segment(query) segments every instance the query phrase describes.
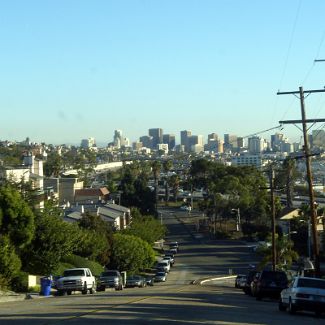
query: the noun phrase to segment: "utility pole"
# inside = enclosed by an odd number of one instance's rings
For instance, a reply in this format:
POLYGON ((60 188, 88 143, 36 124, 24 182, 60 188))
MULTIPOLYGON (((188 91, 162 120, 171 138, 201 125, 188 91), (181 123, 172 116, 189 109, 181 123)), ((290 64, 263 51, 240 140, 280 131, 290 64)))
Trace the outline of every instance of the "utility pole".
POLYGON ((325 92, 325 89, 315 90, 308 90, 304 91, 303 87, 299 87, 299 91, 285 92, 278 92, 277 95, 283 95, 292 94, 296 96, 299 94, 300 101, 301 107, 301 120, 281 121, 278 123, 283 124, 291 124, 302 123, 304 142, 304 153, 306 162, 306 166, 308 186, 310 203, 310 219, 312 226, 313 250, 313 254, 315 269, 316 276, 320 276, 320 267, 319 250, 319 246, 317 230, 317 214, 315 208, 315 204, 313 186, 311 168, 309 147, 307 133, 307 128, 306 124, 309 122, 315 123, 318 122, 325 122, 325 119, 318 119, 308 120, 306 119, 304 98, 305 100, 305 94, 308 94, 320 92, 325 92))
POLYGON ((273 167, 271 164, 270 173, 270 183, 271 203, 271 210, 272 218, 271 222, 272 232, 272 270, 275 271, 276 269, 276 265, 277 257, 275 235, 276 235, 275 218, 275 208, 274 189, 274 172, 273 167))

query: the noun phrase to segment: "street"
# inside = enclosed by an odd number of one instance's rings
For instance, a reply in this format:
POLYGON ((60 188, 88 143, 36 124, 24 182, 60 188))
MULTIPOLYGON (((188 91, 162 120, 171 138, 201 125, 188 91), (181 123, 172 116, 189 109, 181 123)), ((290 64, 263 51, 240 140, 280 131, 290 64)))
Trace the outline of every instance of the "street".
POLYGON ((0 324, 31 324, 35 325, 60 324, 165 324, 170 323, 183 324, 287 324, 293 321, 296 325, 303 324, 325 324, 325 317, 317 318, 312 314, 293 315, 278 311, 277 301, 268 300, 257 301, 253 298, 245 295, 241 290, 234 288, 234 278, 204 282, 202 285, 190 283, 196 280, 229 276, 230 272, 244 271, 250 263, 254 261, 254 256, 252 251, 245 243, 236 241, 221 241, 211 240, 194 232, 192 225, 185 225, 179 221, 181 217, 176 214, 164 211, 163 220, 169 229, 168 238, 171 241, 177 240, 180 245, 180 252, 176 256, 176 262, 169 275, 166 282, 156 284, 152 287, 127 289, 120 291, 109 290, 91 295, 76 294, 71 296, 40 298, 16 302, 0 303, 0 324))

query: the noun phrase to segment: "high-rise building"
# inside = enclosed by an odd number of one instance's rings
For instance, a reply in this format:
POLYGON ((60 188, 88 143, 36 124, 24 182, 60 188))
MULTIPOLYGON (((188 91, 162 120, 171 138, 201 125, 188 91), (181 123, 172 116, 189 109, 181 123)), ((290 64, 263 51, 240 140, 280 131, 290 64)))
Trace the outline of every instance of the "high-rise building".
POLYGON ((152 147, 150 148, 157 149, 157 144, 163 143, 163 130, 160 128, 153 128, 149 129, 149 136, 153 137, 152 138, 152 147))
POLYGON ((284 140, 284 135, 279 133, 275 133, 277 134, 271 135, 271 147, 272 151, 277 152, 281 151, 281 144, 284 140))
POLYGON ((114 133, 114 137, 113 142, 115 147, 119 149, 119 148, 124 147, 129 147, 130 145, 130 140, 122 135, 122 131, 120 130, 115 130, 114 133))
POLYGON ((91 148, 96 147, 96 142, 94 138, 91 137, 87 139, 82 139, 81 142, 81 147, 85 149, 87 149, 91 148))
POLYGON ((224 150, 225 152, 229 152, 233 151, 234 148, 237 148, 237 137, 236 135, 224 134, 224 150))
POLYGON ((210 140, 218 140, 219 138, 217 134, 215 133, 210 133, 212 134, 208 134, 208 144, 210 140))
POLYGON ((240 149, 245 147, 245 141, 243 137, 237 137, 237 147, 240 149))
POLYGON ((143 147, 149 148, 152 148, 152 139, 154 139, 150 136, 143 136, 139 139, 141 143, 142 141, 143 147))
POLYGON ((190 136, 191 138, 192 132, 190 131, 185 130, 180 132, 181 141, 181 145, 183 145, 185 150, 186 151, 188 152, 190 150, 189 141, 190 136))
POLYGON ((312 133, 312 146, 321 148, 320 147, 324 148, 325 146, 325 131, 321 129, 317 129, 319 130, 313 130, 312 133))
POLYGON ((248 138, 248 149, 249 153, 254 155, 255 154, 260 154, 264 150, 265 140, 257 136, 253 136, 253 137, 248 138))
POLYGON ((175 139, 175 135, 173 134, 164 134, 163 137, 163 144, 168 144, 169 149, 172 150, 173 150, 176 144, 175 139))
POLYGON ((204 150, 203 139, 203 135, 192 135, 192 136, 188 138, 188 143, 190 150, 190 151, 195 152, 200 152, 204 150))

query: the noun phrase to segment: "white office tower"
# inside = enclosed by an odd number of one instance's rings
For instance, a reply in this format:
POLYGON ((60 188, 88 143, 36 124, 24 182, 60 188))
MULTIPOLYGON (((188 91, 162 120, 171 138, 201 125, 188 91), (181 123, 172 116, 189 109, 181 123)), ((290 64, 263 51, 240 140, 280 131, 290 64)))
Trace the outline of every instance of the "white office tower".
POLYGON ((122 147, 129 147, 130 145, 130 140, 122 135, 122 131, 120 130, 115 130, 114 133, 114 137, 113 141, 114 145, 117 149, 120 149, 122 147))
POLYGON ((253 136, 255 137, 248 138, 248 150, 250 154, 258 154, 262 153, 264 149, 264 145, 265 143, 264 139, 260 138, 261 137, 253 136))
POLYGON ((91 137, 87 139, 82 139, 81 143, 81 147, 85 149, 89 149, 95 147, 96 147, 96 142, 94 138, 92 137, 91 137))

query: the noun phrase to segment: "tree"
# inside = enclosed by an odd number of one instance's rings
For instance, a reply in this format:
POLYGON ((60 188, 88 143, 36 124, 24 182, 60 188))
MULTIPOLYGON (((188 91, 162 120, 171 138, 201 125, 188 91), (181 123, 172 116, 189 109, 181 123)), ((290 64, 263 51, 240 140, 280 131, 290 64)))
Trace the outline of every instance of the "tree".
MULTIPOLYGON (((293 249, 293 242, 286 236, 279 236, 276 234, 275 242, 276 248, 276 268, 284 270, 290 269, 293 261, 297 261, 299 257, 298 253, 293 249)), ((257 249, 257 253, 259 255, 263 257, 259 265, 261 269, 272 262, 272 246, 264 245, 257 249)), ((270 235, 267 240, 269 243, 271 240, 270 235)))
POLYGON ((172 160, 165 160, 163 163, 163 168, 166 175, 165 178, 165 184, 166 202, 170 201, 169 200, 169 195, 170 197, 169 188, 169 178, 168 174, 172 167, 173 167, 173 163, 172 160))
POLYGON ((160 224, 160 222, 152 216, 145 216, 139 215, 135 217, 137 214, 132 211, 132 222, 129 228, 122 230, 123 235, 124 234, 136 236, 147 242, 151 245, 156 241, 164 237, 166 233, 166 227, 160 224))
POLYGON ((136 163, 136 166, 130 165, 124 165, 122 172, 122 178, 120 182, 120 188, 119 188, 122 193, 121 200, 121 204, 128 207, 137 207, 142 214, 151 214, 155 213, 155 205, 154 207, 155 199, 154 194, 148 186, 147 164, 140 165, 136 163))
POLYGON ((160 174, 161 168, 162 167, 160 162, 156 160, 155 159, 152 163, 151 168, 152 166, 152 171, 154 179, 155 189, 155 210, 157 210, 158 196, 158 182, 160 174))
POLYGON ((110 246, 109 241, 105 234, 100 232, 99 233, 94 230, 81 228, 79 231, 79 243, 74 250, 74 252, 76 255, 84 257, 97 262, 102 265, 106 265, 109 261, 110 250, 110 246))
POLYGON ((177 201, 178 191, 179 191, 180 179, 178 175, 172 175, 169 180, 169 182, 168 180, 170 186, 171 186, 173 190, 174 199, 175 203, 177 201))
POLYGON ((81 256, 88 257, 99 262, 100 264, 105 265, 109 262, 109 258, 111 254, 111 244, 112 240, 113 232, 112 226, 108 223, 102 220, 100 216, 88 214, 86 213, 80 221, 79 226, 82 232, 82 240, 75 253, 81 256))
POLYGON ((112 259, 109 267, 115 268, 119 270, 125 270, 131 273, 135 273, 139 271, 139 270, 143 270, 152 266, 155 260, 155 256, 154 252, 152 248, 148 243, 141 239, 135 236, 118 233, 113 235, 112 259))
POLYGON ((16 254, 14 244, 13 246, 8 235, 3 235, 1 236, 0 237, 0 275, 1 275, 9 282, 20 271, 21 267, 21 261, 18 255, 16 254))
POLYGON ((16 247, 17 251, 23 248, 30 243, 34 236, 35 227, 34 222, 35 216, 34 214, 26 202, 24 201, 19 192, 9 185, 7 185, 0 188, 0 235, 8 235, 12 244, 16 247))
POLYGON ((277 173, 275 180, 275 183, 276 187, 283 187, 285 188, 286 198, 286 206, 289 207, 293 207, 293 197, 295 180, 298 176, 299 174, 296 167, 296 163, 294 159, 287 157, 283 162, 281 170, 277 173))
POLYGON ((36 225, 35 237, 29 246, 24 251, 22 258, 25 271, 26 270, 38 274, 50 274, 55 271, 63 257, 71 255, 80 243, 80 231, 77 224, 71 224, 63 221, 60 215, 60 211, 49 201, 48 201, 43 211, 38 214, 35 219, 36 225))
POLYGON ((61 156, 56 152, 50 152, 48 156, 46 161, 44 164, 44 172, 45 176, 50 177, 59 177, 60 174, 63 168, 63 160, 61 156))

